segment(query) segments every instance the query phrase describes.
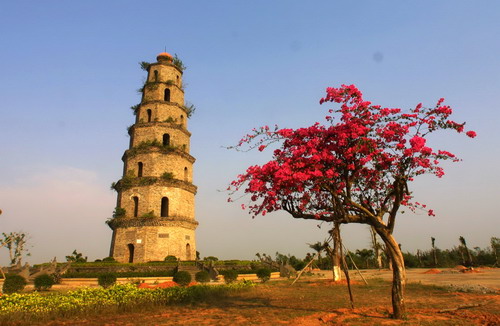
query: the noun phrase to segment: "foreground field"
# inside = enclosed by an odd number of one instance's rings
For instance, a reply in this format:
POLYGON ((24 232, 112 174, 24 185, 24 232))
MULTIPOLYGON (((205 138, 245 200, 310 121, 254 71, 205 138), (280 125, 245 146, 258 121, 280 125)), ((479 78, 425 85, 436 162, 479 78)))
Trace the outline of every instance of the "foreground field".
MULTIPOLYGON (((138 306, 132 310, 112 312, 104 315, 45 321, 39 325, 131 325, 304 325, 308 326, 319 325, 500 325, 500 297, 499 293, 457 292, 449 288, 417 283, 408 283, 406 294, 408 317, 407 321, 396 321, 389 318, 390 308, 390 283, 381 278, 375 279, 368 278, 369 286, 357 280, 353 288, 356 309, 350 309, 347 290, 344 284, 333 284, 329 279, 314 278, 306 278, 291 286, 291 281, 278 281, 261 284, 247 291, 232 294, 224 298, 187 306, 179 305, 142 309, 138 306)), ((453 280, 452 285, 467 284, 478 275, 482 275, 485 283, 492 282, 498 291, 498 271, 473 274, 472 278, 456 273, 424 274, 425 270, 410 271, 409 282, 420 277, 419 281, 441 277, 440 281, 449 283, 450 275, 461 281, 453 280)), ((384 278, 391 273, 372 271, 363 273, 368 276, 375 274, 384 278)))

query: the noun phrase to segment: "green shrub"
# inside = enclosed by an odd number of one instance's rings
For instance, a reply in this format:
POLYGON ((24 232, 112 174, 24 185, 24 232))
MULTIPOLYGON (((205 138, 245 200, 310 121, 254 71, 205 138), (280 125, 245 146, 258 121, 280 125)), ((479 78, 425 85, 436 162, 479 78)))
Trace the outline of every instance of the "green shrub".
POLYGON ((228 284, 232 283, 237 280, 238 274, 239 273, 235 270, 226 270, 221 272, 221 273, 224 277, 225 283, 228 284))
POLYGON ((172 255, 167 255, 169 256, 165 257, 164 261, 167 262, 177 262, 177 257, 176 257, 172 255))
POLYGON ((54 278, 50 275, 46 274, 41 274, 34 279, 34 286, 36 290, 41 291, 49 290, 55 283, 55 282, 54 278))
POLYGON ((119 207, 115 207, 113 214, 113 217, 116 218, 124 217, 126 213, 126 210, 123 208, 119 207))
POLYGON ((118 262, 112 257, 106 257, 102 259, 102 262, 114 262, 112 263, 118 262))
POLYGON ((266 268, 262 268, 258 270, 257 270, 256 274, 259 279, 263 282, 265 282, 269 280, 271 276, 271 270, 270 270, 266 268))
POLYGON ((141 214, 141 218, 156 218, 156 216, 154 212, 155 211, 151 211, 149 212, 142 215, 141 214))
POLYGON ((68 262, 79 263, 83 263, 87 262, 87 258, 86 256, 84 257, 82 253, 77 252, 77 250, 75 249, 70 256, 66 256, 66 261, 68 262))
POLYGON ((8 294, 22 291, 25 287, 27 283, 26 279, 20 275, 14 274, 8 274, 5 279, 4 282, 2 291, 8 294))
POLYGON ((219 259, 217 257, 213 256, 207 256, 209 257, 205 257, 204 260, 205 261, 218 261, 219 259))
POLYGON ((186 286, 190 283, 192 278, 190 274, 186 271, 180 271, 173 275, 173 281, 177 283, 182 286, 186 286))
POLYGON ((210 276, 208 272, 206 271, 200 271, 195 274, 195 279, 197 282, 204 283, 210 282, 210 276))
POLYGON ((117 277, 115 273, 102 273, 98 275, 98 284, 104 288, 107 288, 115 284, 117 279, 117 277))
POLYGON ((167 180, 173 180, 174 178, 174 176, 172 172, 164 172, 161 176, 162 179, 167 180))

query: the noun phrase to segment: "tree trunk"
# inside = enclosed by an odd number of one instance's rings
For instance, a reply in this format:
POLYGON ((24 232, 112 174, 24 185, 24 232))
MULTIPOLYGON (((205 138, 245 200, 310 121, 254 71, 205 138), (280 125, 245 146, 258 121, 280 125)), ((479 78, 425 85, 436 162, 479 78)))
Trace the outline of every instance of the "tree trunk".
POLYGON ((377 235, 376 232, 373 227, 370 227, 372 241, 372 245, 375 255, 376 264, 378 269, 380 270, 382 267, 382 259, 380 251, 380 246, 377 239, 377 235))
POLYGON ((341 272, 342 274, 341 265, 341 252, 342 248, 341 247, 340 228, 340 224, 338 223, 334 223, 334 227, 332 230, 333 249, 332 260, 333 280, 334 282, 339 281, 342 279, 341 272))
MULTIPOLYGON (((390 257, 389 249, 388 249, 386 245, 385 251, 384 249, 387 262, 387 268, 392 271, 393 270, 392 261, 390 257)), ((385 244, 385 241, 384 242, 385 244)))
POLYGON ((406 310, 404 298, 404 290, 406 282, 406 275, 403 255, 397 242, 391 233, 384 227, 378 227, 376 228, 377 233, 381 238, 384 241, 389 260, 392 264, 393 277, 392 288, 392 294, 393 318, 400 319, 404 318, 406 315, 406 310))
POLYGON ((472 267, 473 265, 473 259, 470 251, 466 245, 465 248, 465 249, 467 253, 469 267, 472 267))

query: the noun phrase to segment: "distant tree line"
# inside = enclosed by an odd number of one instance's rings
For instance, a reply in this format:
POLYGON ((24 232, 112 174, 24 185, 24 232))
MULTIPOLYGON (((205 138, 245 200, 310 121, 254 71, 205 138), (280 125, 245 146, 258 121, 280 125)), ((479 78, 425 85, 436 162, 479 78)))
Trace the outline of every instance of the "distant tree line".
MULTIPOLYGON (((475 247, 471 249, 468 247, 464 237, 460 236, 459 239, 460 244, 450 249, 440 249, 435 246, 435 238, 431 238, 432 249, 428 250, 419 250, 415 253, 403 252, 405 266, 412 268, 450 268, 460 265, 468 267, 489 266, 500 267, 500 238, 496 237, 491 237, 490 246, 486 248, 475 247)), ((371 244, 377 249, 359 249, 355 251, 349 251, 345 253, 348 266, 352 269, 356 268, 364 269, 389 268, 388 260, 383 247, 382 249, 376 241, 371 244), (376 257, 378 251, 380 258, 376 257)), ((284 255, 278 252, 276 254, 276 262, 286 262, 297 270, 302 270, 315 254, 318 254, 313 263, 311 267, 325 270, 329 270, 333 268, 332 263, 332 258, 327 254, 325 249, 328 245, 318 242, 308 246, 316 252, 309 253, 302 259, 292 255, 284 255)))

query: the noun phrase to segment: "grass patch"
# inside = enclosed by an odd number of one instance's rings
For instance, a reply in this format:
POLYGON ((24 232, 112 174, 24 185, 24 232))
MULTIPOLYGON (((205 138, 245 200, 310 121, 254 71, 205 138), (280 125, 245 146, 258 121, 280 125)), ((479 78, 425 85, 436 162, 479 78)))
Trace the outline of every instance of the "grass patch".
POLYGON ((76 318, 127 312, 139 312, 161 306, 170 305, 198 303, 215 300, 230 294, 250 288, 254 283, 246 282, 229 285, 212 286, 206 285, 199 285, 188 287, 179 287, 148 289, 139 289, 134 285, 116 285, 106 289, 100 288, 83 288, 65 293, 53 293, 43 295, 37 292, 25 294, 14 294, 0 296, 0 323, 23 322, 30 324, 40 323, 52 319, 76 318))

